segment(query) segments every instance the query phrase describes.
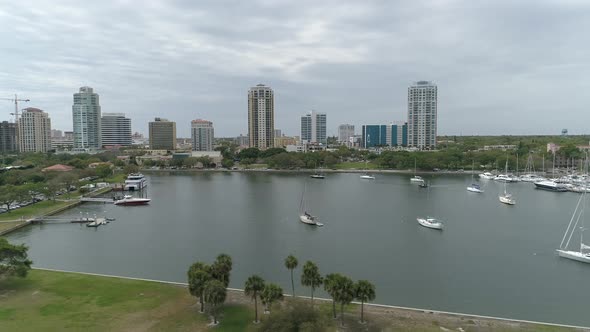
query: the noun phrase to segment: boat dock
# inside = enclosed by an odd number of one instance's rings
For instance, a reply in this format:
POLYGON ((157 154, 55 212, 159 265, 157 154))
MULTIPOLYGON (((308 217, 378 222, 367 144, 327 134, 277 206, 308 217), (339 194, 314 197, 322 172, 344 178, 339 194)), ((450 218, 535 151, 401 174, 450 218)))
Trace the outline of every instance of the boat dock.
POLYGON ((82 202, 90 202, 107 203, 114 203, 114 199, 112 198, 94 197, 84 197, 80 198, 81 203, 82 202))

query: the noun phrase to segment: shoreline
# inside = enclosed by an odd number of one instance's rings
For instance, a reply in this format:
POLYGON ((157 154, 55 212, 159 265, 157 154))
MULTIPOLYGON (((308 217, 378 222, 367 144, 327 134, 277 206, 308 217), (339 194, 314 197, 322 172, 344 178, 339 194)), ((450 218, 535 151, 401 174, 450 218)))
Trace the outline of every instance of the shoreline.
MULTIPOLYGON (((162 173, 166 172, 171 173, 175 172, 198 173, 205 173, 209 172, 222 173, 230 173, 234 172, 241 173, 283 173, 296 174, 333 173, 350 173, 354 174, 359 173, 394 174, 406 174, 411 175, 415 173, 412 169, 406 170, 380 169, 322 169, 320 173, 319 171, 314 169, 298 169, 294 170, 288 169, 240 169, 234 170, 213 168, 215 169, 200 169, 196 168, 184 169, 146 169, 142 168, 140 171, 147 174, 152 173, 162 173)), ((415 174, 430 175, 434 175, 438 174, 445 175, 476 175, 486 171, 473 171, 469 170, 459 171, 423 171, 417 170, 415 174)))
MULTIPOLYGON (((501 324, 497 327, 520 325, 531 326, 538 325, 573 329, 583 331, 590 331, 590 327, 586 327, 573 325, 545 322, 480 315, 416 308, 373 303, 365 303, 365 312, 371 314, 380 316, 387 315, 392 315, 398 317, 404 317, 412 319, 427 319, 434 316, 445 319, 451 323, 455 323, 459 322, 463 323, 467 320, 473 321, 477 325, 501 324), (423 315, 423 317, 417 317, 423 315)), ((32 269, 45 271, 86 275, 91 276, 158 283, 185 288, 188 287, 188 283, 122 276, 65 270, 36 267, 32 267, 32 269)), ((243 294, 243 289, 228 287, 228 302, 248 304, 243 294), (242 295, 240 299, 235 299, 231 293, 242 295)), ((325 302, 332 302, 332 299, 316 297, 314 299, 325 302)), ((309 299, 309 297, 300 295, 295 298, 305 299, 309 299)), ((360 305, 360 302, 353 301, 351 304, 360 305)), ((292 295, 285 293, 284 297, 292 297, 292 295)))

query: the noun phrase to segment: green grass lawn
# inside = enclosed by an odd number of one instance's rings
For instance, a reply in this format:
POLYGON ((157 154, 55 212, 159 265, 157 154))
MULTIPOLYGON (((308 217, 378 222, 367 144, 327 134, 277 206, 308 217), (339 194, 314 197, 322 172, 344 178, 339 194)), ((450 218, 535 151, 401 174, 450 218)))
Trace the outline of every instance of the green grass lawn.
POLYGON ((378 166, 374 164, 370 163, 360 162, 344 162, 334 166, 334 168, 339 169, 356 169, 360 170, 369 169, 378 169, 378 166))
MULTIPOLYGON (((104 182, 111 183, 124 183, 127 177, 127 174, 122 173, 118 173, 108 178, 104 179, 104 182)), ((98 181, 102 181, 102 178, 101 180, 98 181)))
MULTIPOLYGON (((33 270, 26 279, 8 279, 0 282, 0 331, 137 331, 187 331, 204 330, 209 321, 205 315, 199 314, 195 298, 190 296, 186 288, 161 283, 92 276, 77 274, 33 270)), ((234 305, 226 305, 221 314, 220 324, 215 331, 248 331, 251 320, 250 310, 247 306, 234 305)))
MULTIPOLYGON (((32 204, 28 206, 0 214, 0 221, 6 221, 17 220, 23 218, 25 219, 46 214, 57 209, 65 206, 73 202, 67 202, 47 200, 32 204)), ((71 197, 76 197, 72 192, 71 197)), ((5 223, 0 223, 1 228, 5 223)))

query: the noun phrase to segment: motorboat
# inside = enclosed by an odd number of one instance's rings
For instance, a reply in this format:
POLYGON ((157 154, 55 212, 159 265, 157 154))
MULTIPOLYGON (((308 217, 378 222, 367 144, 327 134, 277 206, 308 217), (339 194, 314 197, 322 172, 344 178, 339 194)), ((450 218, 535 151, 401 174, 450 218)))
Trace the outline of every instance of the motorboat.
POLYGON ((479 177, 482 179, 490 180, 495 178, 495 175, 489 172, 486 172, 479 174, 479 177))
POLYGON ((507 174, 500 174, 495 177, 494 178, 495 181, 507 183, 510 182, 516 182, 518 181, 516 177, 513 177, 507 174))
POLYGON ((105 225, 109 222, 102 218, 97 218, 97 219, 93 221, 86 224, 87 227, 98 227, 102 225, 105 225))
POLYGON ((442 230, 443 228, 443 222, 435 218, 428 217, 426 218, 417 218, 418 223, 424 227, 433 229, 442 230))
POLYGON ((548 180, 544 180, 542 181, 534 182, 534 184, 537 189, 541 189, 550 191, 559 192, 563 192, 568 191, 568 189, 564 184, 558 183, 554 181, 548 180))
POLYGON ((146 198, 136 198, 130 195, 126 195, 121 199, 117 200, 113 203, 116 205, 129 206, 140 205, 144 205, 148 204, 151 200, 152 199, 146 198))
POLYGON ((479 184, 471 184, 471 185, 467 187, 467 191, 478 193, 482 193, 484 192, 481 188, 479 184))
POLYGON ((144 175, 140 173, 132 173, 127 176, 127 178, 125 181, 124 190, 127 191, 136 191, 141 190, 147 186, 147 181, 144 175))
POLYGON ((520 180, 524 182, 538 182, 546 180, 546 179, 540 176, 533 174, 525 174, 521 176, 520 175, 520 180))
POLYGON ((375 178, 376 177, 368 174, 363 174, 365 175, 361 175, 360 178, 363 179, 374 180, 375 178))

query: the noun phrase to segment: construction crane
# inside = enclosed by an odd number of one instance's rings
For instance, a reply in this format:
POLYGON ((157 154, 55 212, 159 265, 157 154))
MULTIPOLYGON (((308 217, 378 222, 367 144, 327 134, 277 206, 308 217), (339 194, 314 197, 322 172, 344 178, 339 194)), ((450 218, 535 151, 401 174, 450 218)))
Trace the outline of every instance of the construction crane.
POLYGON ((15 112, 10 114, 15 116, 15 123, 18 123, 18 111, 19 113, 18 103, 19 101, 24 102, 28 102, 31 100, 29 99, 19 99, 15 93, 14 98, 0 98, 0 100, 7 100, 15 103, 15 112))

